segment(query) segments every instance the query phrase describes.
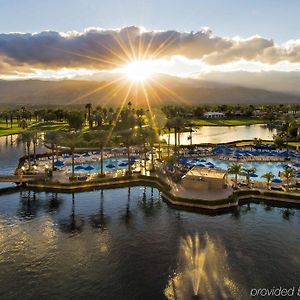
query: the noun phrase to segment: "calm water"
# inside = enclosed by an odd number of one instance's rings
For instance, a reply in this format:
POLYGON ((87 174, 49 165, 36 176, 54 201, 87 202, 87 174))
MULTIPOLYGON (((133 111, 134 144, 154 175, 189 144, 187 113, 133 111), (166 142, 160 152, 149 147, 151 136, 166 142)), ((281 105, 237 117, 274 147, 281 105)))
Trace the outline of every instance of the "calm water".
MULTIPOLYGON (((210 143, 225 143, 234 141, 245 140, 251 140, 255 138, 260 138, 266 140, 272 140, 273 136, 276 132, 276 129, 268 129, 265 125, 255 124, 257 125, 241 126, 204 126, 194 127, 194 131, 192 137, 193 144, 210 143)), ((183 145, 189 145, 190 143, 189 137, 191 133, 185 132, 181 134, 180 143, 183 145)), ((170 140, 171 144, 174 144, 174 134, 171 134, 171 138, 170 140)), ((169 135, 165 134, 164 137, 167 141, 169 135)))
MULTIPOLYGON (((18 165, 19 159, 22 156, 24 156, 24 147, 22 143, 18 143, 17 140, 17 135, 11 135, 13 136, 8 136, 0 137, 0 175, 2 174, 6 175, 9 174, 13 174, 15 170, 18 165)), ((42 145, 38 145, 37 149, 37 153, 41 153, 45 152, 46 149, 42 145)))
POLYGON ((299 285, 300 265, 300 210, 271 207, 264 204, 245 205, 235 211, 216 216, 180 211, 170 208, 161 200, 159 192, 155 189, 139 187, 72 194, 24 192, 0 196, 0 299, 165 299, 164 292, 170 279, 174 278, 180 267, 179 250, 180 240, 188 235, 194 236, 197 232, 202 239, 207 232, 212 239, 218 241, 214 254, 218 263, 211 266, 211 271, 221 274, 225 263, 228 268, 228 274, 233 283, 233 299, 249 299, 248 293, 250 288, 280 286, 289 287, 299 285), (224 255, 227 251, 227 259, 223 261, 224 255))

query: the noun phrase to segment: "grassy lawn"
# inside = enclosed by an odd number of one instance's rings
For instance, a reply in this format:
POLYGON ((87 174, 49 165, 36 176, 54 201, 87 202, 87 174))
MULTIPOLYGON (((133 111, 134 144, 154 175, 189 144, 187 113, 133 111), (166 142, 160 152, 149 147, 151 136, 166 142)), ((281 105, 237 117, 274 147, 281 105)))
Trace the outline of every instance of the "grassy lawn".
MULTIPOLYGON (((27 128, 30 129, 35 129, 40 131, 59 130, 67 129, 68 128, 68 124, 66 123, 52 122, 47 122, 43 123, 33 123, 27 128)), ((0 120, 0 136, 10 135, 13 134, 17 134, 25 130, 19 127, 18 127, 17 123, 13 123, 13 127, 11 129, 10 127, 10 123, 8 128, 6 128, 6 125, 4 120, 0 120)))
POLYGON ((258 119, 254 118, 233 118, 231 119, 197 119, 191 120, 190 119, 189 124, 193 126, 233 126, 250 125, 267 123, 267 120, 258 119))

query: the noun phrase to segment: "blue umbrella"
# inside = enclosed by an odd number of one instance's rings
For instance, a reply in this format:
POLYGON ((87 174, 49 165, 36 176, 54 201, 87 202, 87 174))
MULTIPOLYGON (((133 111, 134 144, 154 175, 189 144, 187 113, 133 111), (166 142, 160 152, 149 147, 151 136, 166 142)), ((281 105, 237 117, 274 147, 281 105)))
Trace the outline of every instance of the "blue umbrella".
POLYGON ((206 159, 201 159, 200 162, 206 162, 206 159))
POLYGON ((113 169, 111 168, 115 168, 115 165, 111 164, 109 164, 105 166, 107 167, 105 168, 113 169))
POLYGON ((201 164, 198 164, 195 166, 199 167, 204 168, 205 166, 206 165, 199 163, 201 164))
POLYGON ((57 167, 61 167, 64 166, 64 162, 58 160, 59 161, 57 161, 53 164, 57 167))
POLYGON ((84 169, 88 171, 94 170, 94 167, 93 167, 89 165, 90 166, 85 167, 84 169))
POLYGON ((78 166, 77 167, 76 165, 75 170, 82 170, 86 168, 80 165, 78 166))
POLYGON ((249 177, 254 178, 258 177, 258 175, 254 173, 251 173, 249 176, 249 177))
POLYGON ((300 167, 300 163, 297 163, 293 164, 293 166, 299 168, 300 167))
POLYGON ((296 178, 300 178, 300 173, 297 173, 295 174, 296 178))
POLYGON ((90 157, 90 154, 86 153, 85 153, 81 156, 86 157, 90 157))
POLYGON ((128 163, 127 162, 123 162, 118 165, 119 167, 123 167, 128 166, 128 163))
POLYGON ((278 178, 276 178, 271 181, 274 183, 282 183, 282 180, 278 178))
POLYGON ((205 164, 210 167, 214 167, 215 165, 213 163, 209 162, 205 164))

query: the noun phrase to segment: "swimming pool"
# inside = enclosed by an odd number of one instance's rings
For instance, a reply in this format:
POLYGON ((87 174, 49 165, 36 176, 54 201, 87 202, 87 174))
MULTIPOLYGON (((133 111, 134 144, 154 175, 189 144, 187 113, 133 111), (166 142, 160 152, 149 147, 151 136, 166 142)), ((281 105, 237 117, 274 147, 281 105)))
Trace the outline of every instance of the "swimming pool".
MULTIPOLYGON (((110 172, 118 170, 127 169, 128 167, 128 161, 127 157, 113 157, 111 158, 107 158, 103 160, 103 168, 104 172, 110 172)), ((98 161, 80 163, 76 163, 75 166, 75 172, 82 173, 97 173, 101 172, 101 162, 100 160, 98 161), (85 170, 86 166, 87 167, 90 166, 94 169, 90 170, 85 170)), ((66 167, 68 171, 71 171, 72 167, 71 165, 67 165, 66 167)), ((131 159, 132 163, 134 162, 134 159, 131 159)))
MULTIPOLYGON (((243 162, 239 163, 242 164, 243 168, 254 168, 256 169, 255 173, 258 177, 253 178, 254 180, 259 181, 265 181, 265 179, 260 177, 264 174, 268 172, 272 172, 275 176, 276 177, 278 177, 278 173, 284 170, 284 166, 287 164, 283 162, 247 162, 241 163, 243 162)), ((227 161, 222 161, 222 160, 211 157, 207 157, 203 158, 188 158, 187 163, 194 164, 194 165, 207 166, 207 163, 211 163, 215 166, 222 169, 227 170, 230 165, 234 163, 233 162, 227 161)), ((292 167, 292 163, 288 165, 292 167)))

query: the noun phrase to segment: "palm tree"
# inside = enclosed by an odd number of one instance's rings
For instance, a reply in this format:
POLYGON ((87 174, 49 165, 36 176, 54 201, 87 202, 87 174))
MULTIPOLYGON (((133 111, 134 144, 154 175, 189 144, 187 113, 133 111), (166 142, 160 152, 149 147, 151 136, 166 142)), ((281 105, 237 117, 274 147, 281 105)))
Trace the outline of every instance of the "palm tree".
POLYGON ((95 143, 99 146, 101 158, 100 162, 101 174, 102 175, 104 174, 103 169, 104 171, 103 160, 103 148, 106 146, 107 142, 107 132, 106 132, 102 130, 97 130, 99 131, 92 131, 85 135, 85 139, 86 139, 95 143))
POLYGON ((126 130, 121 133, 121 138, 122 142, 126 148, 127 149, 128 167, 128 175, 131 175, 131 168, 130 151, 130 147, 136 143, 136 138, 133 132, 133 130, 126 130))
MULTIPOLYGON (((152 170, 154 170, 154 156, 153 152, 154 144, 157 140, 157 135, 154 129, 152 128, 147 128, 147 130, 145 138, 145 142, 150 144, 151 150, 151 162, 152 170)), ((145 150, 145 171, 146 169, 146 154, 147 152, 145 150)))
POLYGON ((69 148, 71 153, 72 159, 72 178, 74 178, 75 172, 75 167, 74 154, 77 138, 78 140, 79 134, 75 132, 66 132, 65 134, 64 132, 63 138, 65 143, 69 148))
POLYGON ((85 107, 88 111, 88 117, 89 129, 93 128, 92 127, 91 113, 92 105, 91 103, 87 103, 85 106, 85 107))
POLYGON ((250 175, 254 173, 255 173, 256 169, 257 168, 242 168, 242 170, 241 170, 246 176, 247 185, 250 186, 250 175))
POLYGON ((61 137, 60 133, 57 131, 47 131, 45 135, 45 142, 50 144, 52 153, 52 169, 53 171, 55 166, 54 159, 54 150, 58 148, 57 147, 59 141, 61 137))
POLYGON ((234 163, 229 166, 228 171, 230 174, 234 174, 235 176, 235 187, 237 187, 238 177, 238 176, 241 172, 242 168, 242 165, 237 163, 234 163))
POLYGON ((24 144, 25 148, 25 157, 26 155, 26 147, 27 149, 27 153, 29 169, 31 169, 30 152, 30 148, 32 140, 32 132, 28 131, 25 131, 19 134, 18 140, 22 142, 24 144))
POLYGON ((170 140, 171 128, 173 127, 172 120, 168 120, 166 123, 166 128, 168 128, 168 135, 167 150, 167 156, 169 160, 170 157, 170 140))
POLYGON ((266 172, 268 173, 263 174, 261 177, 265 179, 266 179, 267 183, 267 186, 269 190, 271 180, 274 179, 275 175, 271 172, 266 172))
POLYGON ((295 169, 291 168, 285 168, 283 172, 282 173, 283 177, 286 179, 287 183, 287 189, 289 190, 290 179, 291 180, 293 178, 295 178, 295 169))
POLYGON ((31 133, 32 131, 32 136, 33 150, 34 158, 36 161, 36 149, 38 142, 38 141, 40 137, 39 132, 37 130, 32 130, 31 133))

